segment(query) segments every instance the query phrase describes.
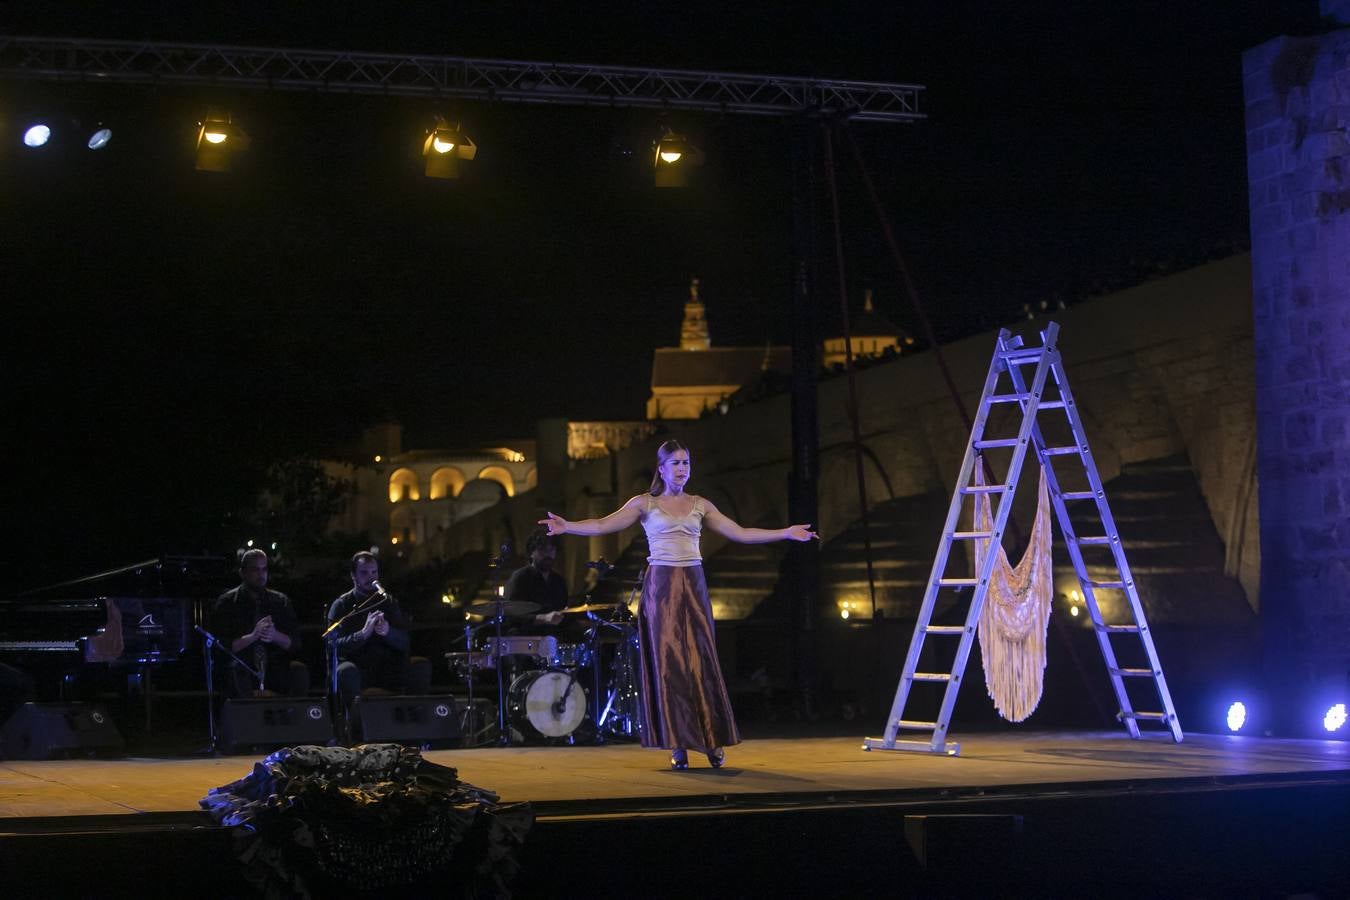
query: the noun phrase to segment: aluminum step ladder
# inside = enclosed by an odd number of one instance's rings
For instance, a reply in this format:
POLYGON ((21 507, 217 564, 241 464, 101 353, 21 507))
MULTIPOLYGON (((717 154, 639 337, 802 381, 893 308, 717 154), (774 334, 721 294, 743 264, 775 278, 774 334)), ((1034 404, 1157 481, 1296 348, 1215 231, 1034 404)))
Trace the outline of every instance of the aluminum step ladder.
POLYGON ((985 601, 997 553, 987 552, 976 578, 949 578, 945 570, 956 542, 984 541, 991 550, 1004 534, 1028 449, 1044 469, 1050 498, 1119 706, 1118 716, 1132 738, 1140 738, 1139 721, 1157 722, 1167 727, 1176 743, 1184 738, 1134 581, 1057 347, 1058 325, 1052 322, 1041 334, 1041 346, 1028 348, 1005 328, 1000 331, 932 569, 883 737, 865 739, 863 749, 909 751, 959 756, 960 744, 945 739, 985 601), (935 721, 907 720, 904 714, 915 684, 945 685, 935 721), (990 531, 958 531, 965 499, 981 493, 997 499, 990 531), (940 593, 973 589, 964 625, 935 625, 931 622, 940 593), (918 671, 926 638, 958 638, 958 646, 950 672, 918 671), (1015 403, 1020 408, 1021 422, 1016 438, 987 438, 984 432, 994 406, 1015 403), (987 465, 989 449, 1012 450, 1004 483, 978 484, 973 479, 976 465, 987 465), (1088 490, 1064 492, 1051 461, 1053 457, 1078 458, 1086 478, 1088 490), (1063 412, 1073 441, 1061 446, 1047 445, 1037 416, 1046 410, 1063 412), (1091 500, 1101 526, 1101 533, 1079 536, 1070 518, 1067 504, 1091 500), (1159 711, 1137 711, 1126 688, 1126 679, 1150 679, 1156 689, 1159 711), (1129 620, 1107 625, 1096 592, 1113 589, 1124 594, 1129 620), (1140 641, 1147 666, 1122 667, 1118 662, 1113 636, 1140 641), (1111 569, 1113 576, 1103 580, 1090 577, 1083 547, 1109 548, 1111 559, 1093 567, 1111 569), (927 735, 926 739, 897 740, 901 731, 927 735), (1021 369, 1035 366, 1029 385, 1021 369), (1056 389, 1050 398, 1042 397, 1052 385, 1056 389))

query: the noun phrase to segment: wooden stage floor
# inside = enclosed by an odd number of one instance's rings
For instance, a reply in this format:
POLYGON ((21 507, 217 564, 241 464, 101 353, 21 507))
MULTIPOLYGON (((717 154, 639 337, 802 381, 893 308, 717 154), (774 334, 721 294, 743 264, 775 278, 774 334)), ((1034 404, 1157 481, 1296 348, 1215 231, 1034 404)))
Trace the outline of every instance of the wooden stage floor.
MULTIPOLYGON (((690 771, 671 772, 664 753, 631 745, 498 748, 426 752, 428 760, 455 767, 464 781, 498 792, 504 801, 532 800, 541 820, 681 813, 731 804, 759 808, 839 802, 895 802, 996 792, 1017 794, 1151 788, 1157 791, 1212 782, 1215 788, 1274 782, 1350 781, 1350 743, 1191 734, 1179 745, 1160 735, 1133 742, 1119 732, 963 735, 960 758, 861 750, 861 738, 814 738, 751 740, 729 750, 725 769, 711 771, 703 757, 691 755, 690 771)), ((0 834, 28 830, 43 818, 131 816, 198 812, 198 800, 210 789, 250 773, 256 755, 215 758, 28 761, 0 761, 0 834)))

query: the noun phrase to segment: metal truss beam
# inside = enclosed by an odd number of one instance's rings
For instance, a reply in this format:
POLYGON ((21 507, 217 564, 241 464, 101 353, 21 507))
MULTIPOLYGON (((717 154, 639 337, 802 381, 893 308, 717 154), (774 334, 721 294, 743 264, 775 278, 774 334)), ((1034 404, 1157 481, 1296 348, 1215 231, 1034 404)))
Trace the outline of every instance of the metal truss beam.
POLYGON ((215 85, 250 89, 320 91, 434 97, 541 104, 648 108, 769 116, 788 116, 806 113, 847 116, 860 121, 910 122, 926 118, 918 108, 923 86, 776 76, 435 56, 145 42, 0 36, 0 77, 100 83, 215 85))

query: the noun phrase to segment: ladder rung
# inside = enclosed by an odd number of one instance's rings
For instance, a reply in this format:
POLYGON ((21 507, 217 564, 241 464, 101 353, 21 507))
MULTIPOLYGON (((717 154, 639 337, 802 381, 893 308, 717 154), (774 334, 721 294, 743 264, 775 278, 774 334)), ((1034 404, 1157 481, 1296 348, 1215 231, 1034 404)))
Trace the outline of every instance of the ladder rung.
POLYGON ((1098 588, 1107 589, 1124 589, 1126 586, 1123 581, 1090 581, 1086 583, 1094 589, 1098 588))
POLYGON ((1104 625, 1096 625, 1094 629, 1100 633, 1140 633, 1142 629, 1136 625, 1104 625))
POLYGON ((954 588, 973 587, 977 585, 977 579, 971 578, 943 578, 938 581, 940 587, 950 587, 954 588))
POLYGON ((1165 712, 1122 712, 1118 713, 1118 718, 1125 719, 1147 720, 1160 721, 1166 721, 1170 718, 1165 712))
POLYGON ((1153 677, 1159 673, 1147 668, 1118 668, 1110 671, 1114 674, 1124 677, 1153 677))
POLYGON ((973 540, 988 539, 993 536, 993 531, 959 531, 951 533, 954 540, 973 540))
POLYGON ((1081 491, 1079 492, 1061 492, 1061 498, 1066 501, 1089 499, 1093 499, 1097 497, 1097 493, 1093 491, 1081 491))
POLYGON ((1016 447, 1021 441, 1017 438, 978 440, 974 443, 975 449, 982 449, 1006 447, 1016 447))
POLYGON ((954 635, 961 635, 965 633, 965 626, 936 626, 930 625, 924 627, 924 632, 931 634, 954 635))
POLYGON ((1074 454, 1080 452, 1078 446, 1061 446, 1059 447, 1048 447, 1044 448, 1043 453, 1048 456, 1067 455, 1074 454))
POLYGON ((1044 347, 1037 347, 1038 348, 1022 349, 1005 352, 1003 355, 1004 360, 1010 363, 1019 364, 1027 364, 1039 361, 1044 351, 1044 347))
POLYGON ((1066 406, 1063 400, 1043 400, 1039 405, 1039 410, 1052 409, 1062 409, 1066 406))
POLYGON ((916 672, 911 676, 914 681, 935 682, 946 682, 950 681, 952 677, 950 673, 926 673, 916 672))
POLYGON ((996 493, 1004 492, 1008 489, 1006 485, 972 485, 961 488, 960 493, 965 494, 996 493))
POLYGON ((1086 537, 1077 537, 1076 542, 1081 545, 1109 545, 1114 539, 1109 536, 1088 536, 1086 537))
POLYGON ((937 723, 912 720, 897 720, 896 725, 898 729, 935 731, 937 727, 937 723))
POLYGON ((1030 392, 1017 392, 1019 393, 1001 394, 995 394, 988 397, 988 403, 999 403, 1018 402, 1031 399, 1032 395, 1030 392))

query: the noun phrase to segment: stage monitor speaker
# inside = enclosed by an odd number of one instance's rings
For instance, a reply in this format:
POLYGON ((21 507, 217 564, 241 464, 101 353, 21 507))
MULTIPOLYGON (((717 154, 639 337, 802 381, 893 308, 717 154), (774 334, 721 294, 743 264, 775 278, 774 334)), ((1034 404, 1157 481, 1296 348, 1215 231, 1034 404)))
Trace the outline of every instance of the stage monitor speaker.
POLYGON ((221 746, 228 752, 251 746, 328 745, 334 737, 332 720, 326 699, 298 697, 270 697, 251 699, 230 699, 225 702, 222 713, 220 730, 221 746))
POLYGON ((461 725, 454 696, 449 695, 360 695, 353 704, 353 717, 358 726, 362 742, 370 743, 389 742, 438 749, 458 746, 461 733, 461 725))
POLYGON ((105 708, 98 704, 70 703, 29 703, 22 704, 0 729, 0 758, 17 759, 50 759, 69 756, 118 755, 124 751, 125 743, 105 708))

